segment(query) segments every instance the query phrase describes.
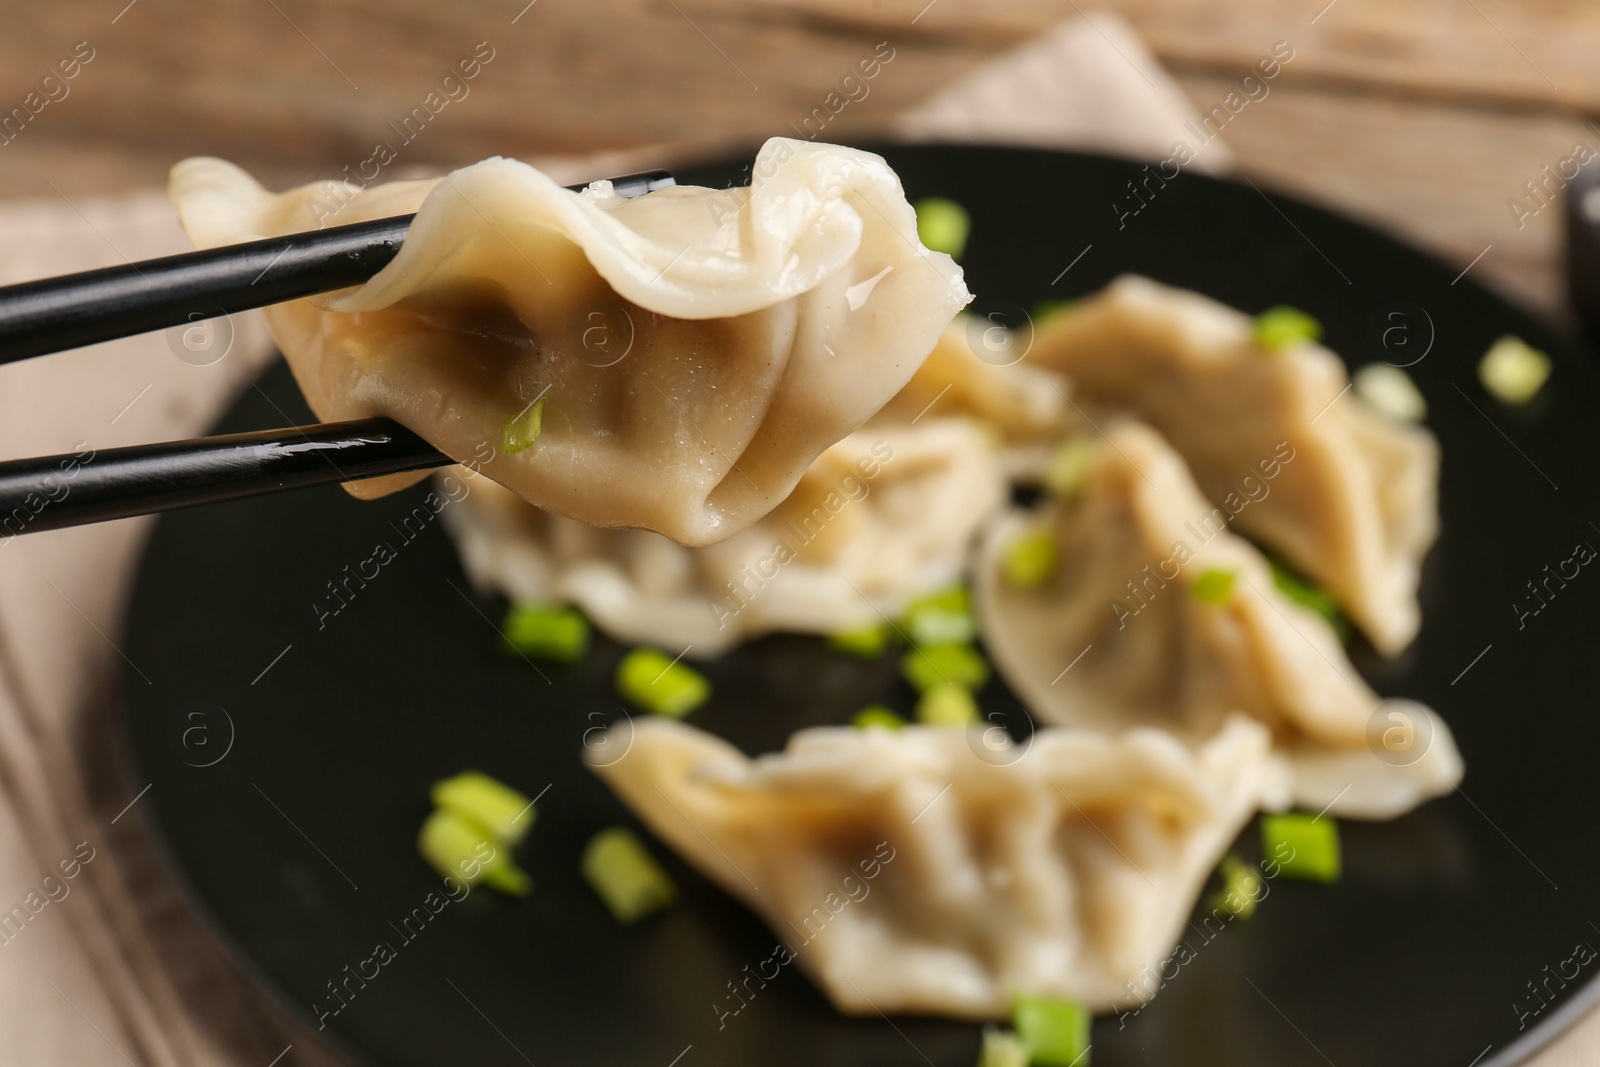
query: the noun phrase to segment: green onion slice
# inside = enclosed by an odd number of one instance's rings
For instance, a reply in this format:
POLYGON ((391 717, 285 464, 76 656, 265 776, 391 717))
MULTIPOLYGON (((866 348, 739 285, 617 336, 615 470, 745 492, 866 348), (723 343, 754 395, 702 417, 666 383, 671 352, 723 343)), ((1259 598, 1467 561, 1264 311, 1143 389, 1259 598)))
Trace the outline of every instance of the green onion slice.
POLYGON ((1077 495, 1088 481, 1095 452, 1095 444, 1086 437, 1072 437, 1061 443, 1050 456, 1043 472, 1043 482, 1047 490, 1063 500, 1069 500, 1077 495))
POLYGON ((479 771, 466 771, 434 783, 431 792, 431 798, 436 807, 449 811, 481 826, 493 837, 513 847, 522 840, 534 823, 536 814, 531 800, 520 792, 479 771))
POLYGON ((1227 854, 1220 863, 1218 872, 1223 882, 1222 889, 1211 899, 1210 906, 1213 911, 1221 911, 1240 919, 1249 918, 1255 911, 1261 894, 1262 878, 1256 868, 1246 863, 1235 854, 1227 854))
POLYGON ((970 231, 970 219, 968 213, 960 204, 946 198, 930 197, 918 201, 914 206, 916 214, 918 236, 924 246, 931 250, 945 253, 957 260, 961 259, 970 231))
POLYGON ((1426 401, 1410 376, 1404 370, 1386 363, 1374 363, 1360 368, 1354 375, 1352 381, 1356 392, 1368 405, 1382 414, 1401 422, 1420 422, 1428 415, 1426 401))
POLYGON ((517 867, 509 853, 509 846, 494 840, 492 835, 483 825, 450 810, 441 809, 433 811, 424 822, 418 834, 418 850, 425 861, 442 876, 456 878, 469 885, 481 883, 513 895, 526 895, 532 888, 532 879, 517 867))
POLYGON ((588 650, 590 639, 590 626, 580 611, 568 606, 536 603, 516 603, 509 608, 502 626, 502 634, 509 649, 525 654, 547 659, 570 662, 581 659, 588 650))
POLYGON ((875 624, 852 630, 835 632, 828 636, 829 647, 838 652, 864 659, 875 659, 887 650, 890 635, 888 627, 883 624, 875 624))
POLYGON ((542 424, 542 410, 545 402, 543 396, 532 404, 507 418, 504 425, 502 447, 503 453, 512 454, 524 451, 533 445, 540 435, 542 424))
POLYGON ((711 685, 704 676, 680 661, 675 661, 656 649, 638 648, 626 654, 617 668, 616 685, 620 694, 634 704, 656 714, 680 718, 704 704, 711 694, 711 685))
POLYGON ((1027 589, 1040 587, 1050 580, 1057 570, 1059 553, 1055 532, 1047 526, 1022 532, 1006 547, 1002 562, 1003 575, 1014 588, 1027 589))
POLYGON ((1281 351, 1301 343, 1318 341, 1322 335, 1322 328, 1318 320, 1303 311, 1287 306, 1277 306, 1261 313, 1254 321, 1254 338, 1260 346, 1276 351, 1281 351))
POLYGON ((1014 1033, 993 1027, 985 1027, 982 1033, 982 1044, 977 1067, 1029 1067, 1029 1053, 1027 1045, 1014 1033))
POLYGON ((1291 601, 1316 613, 1328 622, 1342 641, 1348 634, 1349 627, 1336 601, 1328 592, 1304 578, 1282 561, 1275 558, 1269 560, 1272 566, 1274 583, 1279 592, 1291 601))
POLYGON ((1091 1016, 1083 1006, 1073 1001, 1025 994, 1016 997, 1014 1008, 1014 1024, 1016 1032, 1029 1051, 1030 1063, 1036 1067, 1087 1067, 1091 1016))
POLYGON ((920 694, 941 685, 956 685, 973 692, 979 689, 988 681, 990 670, 987 660, 975 649, 965 644, 944 644, 913 648, 901 658, 901 674, 920 694))
POLYGON ((922 693, 916 705, 916 714, 918 721, 925 725, 939 727, 963 728, 977 721, 979 717, 978 707, 970 691, 963 686, 951 684, 942 684, 931 687, 922 693))
POLYGON ((965 586, 958 584, 916 598, 907 606, 902 619, 902 627, 912 643, 918 645, 958 644, 971 641, 977 634, 976 618, 972 610, 969 592, 965 586))
POLYGON ((612 827, 598 833, 586 847, 580 862, 581 873, 619 923, 630 924, 671 904, 678 896, 675 884, 636 836, 625 827, 612 827))
POLYGON ((882 704, 874 704, 861 709, 852 719, 852 725, 859 729, 867 729, 877 727, 893 730, 902 729, 906 724, 905 718, 882 704))
POLYGON ((1189 596, 1202 603, 1214 607, 1226 606, 1232 596, 1237 577, 1235 571, 1218 568, 1209 568, 1200 574, 1188 587, 1189 596))
POLYGON ((1284 876, 1300 880, 1331 883, 1339 879, 1342 867, 1339 835, 1336 820, 1324 816, 1316 817, 1298 813, 1283 813, 1263 816, 1261 827, 1264 854, 1268 860, 1277 862, 1284 876))
POLYGON ((1541 390, 1551 374, 1552 365, 1549 357, 1543 352, 1533 348, 1518 337, 1507 335, 1497 340, 1480 361, 1478 371, 1480 380, 1486 390, 1502 402, 1512 406, 1520 406, 1532 400, 1541 390))

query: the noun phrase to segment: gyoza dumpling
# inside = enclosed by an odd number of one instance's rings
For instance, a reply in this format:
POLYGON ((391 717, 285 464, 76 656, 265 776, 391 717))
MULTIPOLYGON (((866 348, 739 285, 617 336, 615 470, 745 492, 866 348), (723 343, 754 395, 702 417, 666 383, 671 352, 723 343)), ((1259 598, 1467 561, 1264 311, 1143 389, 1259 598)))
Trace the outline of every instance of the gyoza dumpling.
POLYGON ((362 287, 269 308, 266 316, 312 409, 325 421, 388 415, 540 507, 599 525, 648 527, 687 545, 711 543, 743 529, 784 499, 813 459, 868 419, 909 379, 951 318, 970 298, 953 261, 922 246, 898 179, 879 156, 833 146, 774 138, 757 155, 752 188, 716 189, 680 186, 625 200, 602 181, 574 194, 521 162, 494 157, 435 181, 402 182, 365 189, 328 182, 270 195, 238 168, 215 159, 191 159, 173 168, 171 192, 192 239, 203 247, 416 211, 406 242, 392 263, 362 287), (513 453, 507 449, 527 437, 537 417, 537 440, 513 453))
POLYGON ((1129 411, 1159 429, 1183 455, 1214 508, 1185 518, 1237 527, 1283 555, 1296 568, 1323 584, 1380 651, 1393 656, 1413 639, 1421 621, 1416 596, 1420 563, 1437 534, 1438 446, 1428 430, 1381 418, 1363 408, 1357 397, 1340 397, 1350 383, 1341 360, 1321 346, 1306 342, 1279 353, 1256 344, 1250 317, 1200 295, 1126 276, 1039 329, 1029 356, 1034 365, 1058 369, 1072 380, 1077 396, 1129 411))
POLYGON ((1294 766, 1294 797, 1301 806, 1356 817, 1381 818, 1398 814, 1457 785, 1463 768, 1447 727, 1425 708, 1408 701, 1380 701, 1355 671, 1326 620, 1278 592, 1270 566, 1255 547, 1225 528, 1204 523, 1210 511, 1181 458, 1158 433, 1140 423, 1106 423, 1107 434, 1096 447, 1086 485, 1072 502, 1009 516, 986 535, 978 563, 977 601, 987 648, 1002 674, 1038 718, 1051 723, 1115 731, 1159 726, 1193 742, 1212 735, 1231 714, 1242 711, 1272 728, 1278 753, 1294 766), (1037 587, 1017 588, 1005 575, 1004 555, 1018 537, 1035 531, 1053 536, 1058 564, 1052 578, 1037 587), (1392 726, 1391 713, 1411 724, 1421 756, 1386 749, 1382 759, 1369 746, 1369 729, 1392 726))
POLYGON ((1048 729, 1036 732, 1028 749, 987 749, 979 732, 911 726, 899 731, 826 727, 798 731, 783 752, 750 759, 718 738, 673 720, 636 720, 625 756, 593 769, 649 828, 710 879, 761 914, 839 1010, 859 1014, 914 1012, 983 1020, 1008 1017, 1017 990, 1070 998, 1099 1011, 1144 1001, 1156 988, 1144 975, 1170 953, 1204 881, 1257 806, 1282 804, 1281 780, 1263 727, 1238 716, 1196 750, 1155 729, 1116 735, 1048 729))
POLYGON ((978 525, 1004 501, 1005 483, 994 448, 985 434, 969 420, 929 417, 912 426, 876 427, 857 432, 829 449, 806 471, 791 496, 753 526, 718 544, 689 549, 648 530, 606 530, 540 511, 492 483, 477 481, 461 505, 443 513, 467 572, 480 587, 496 588, 516 600, 573 602, 615 640, 690 648, 689 657, 714 656, 753 636, 772 631, 824 633, 862 627, 899 614, 913 596, 949 585, 962 575, 978 525))
POLYGON ((1002 441, 1002 460, 1009 476, 1026 479, 1041 467, 1055 444, 1064 436, 1087 429, 1083 417, 1071 406, 1069 384, 1061 375, 1031 365, 1006 350, 1014 340, 1003 328, 990 326, 965 315, 958 315, 905 387, 872 419, 873 426, 914 424, 925 418, 962 414, 982 421, 1002 441))

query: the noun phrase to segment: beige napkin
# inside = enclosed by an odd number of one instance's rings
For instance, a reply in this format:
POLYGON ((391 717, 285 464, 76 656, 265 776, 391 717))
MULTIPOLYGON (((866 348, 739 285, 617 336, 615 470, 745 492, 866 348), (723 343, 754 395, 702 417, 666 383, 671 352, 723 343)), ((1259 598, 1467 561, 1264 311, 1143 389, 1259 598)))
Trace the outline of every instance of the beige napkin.
MULTIPOLYGON (((0 515, 0 964, 0 1064, 303 1066, 343 1062, 249 981, 184 903, 152 846, 140 807, 148 795, 117 755, 114 679, 125 667, 118 629, 148 520, 134 520, 31 536, 6 537, 0 515)), ((1191 113, 1183 97, 1122 21, 1100 14, 1074 18, 969 76, 897 121, 894 132, 911 139, 970 140, 1097 148, 1148 159, 1165 159, 1191 113)), ((70 453, 200 434, 273 355, 258 314, 221 324, 141 337, 0 369, 0 456, 70 453)), ((164 196, 153 191, 107 200, 49 201, 0 207, 0 284, 180 251, 187 247, 164 196)), ((612 170, 616 160, 549 160, 565 181, 612 170)), ((1592 1061, 1569 1039, 1545 1067, 1592 1061)), ((1219 144, 1196 164, 1214 168, 1228 162, 1219 144)))

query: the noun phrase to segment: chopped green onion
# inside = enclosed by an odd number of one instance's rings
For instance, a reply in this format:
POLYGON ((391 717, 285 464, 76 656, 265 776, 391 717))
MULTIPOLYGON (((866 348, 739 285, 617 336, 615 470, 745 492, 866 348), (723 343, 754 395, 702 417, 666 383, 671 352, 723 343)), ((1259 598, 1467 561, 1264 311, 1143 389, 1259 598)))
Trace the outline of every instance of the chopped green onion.
POLYGON ((1095 445, 1086 437, 1075 437, 1062 442, 1055 450, 1047 461, 1043 474, 1043 482, 1046 488, 1057 497, 1069 500, 1075 496, 1087 482, 1095 453, 1095 445))
POLYGON ((1356 391, 1367 404, 1384 415, 1403 422, 1421 422, 1427 415, 1426 401, 1411 378, 1404 370, 1385 363, 1374 363, 1361 368, 1353 377, 1353 384, 1356 391))
POLYGON ((703 675, 683 663, 672 659, 656 649, 638 648, 626 654, 617 667, 616 686, 622 696, 637 705, 656 714, 680 718, 704 704, 711 694, 711 685, 703 675))
POLYGON ((919 692, 925 692, 937 686, 953 684, 974 692, 987 682, 989 675, 989 665, 982 655, 970 646, 961 644, 946 644, 913 648, 901 658, 901 674, 919 692))
POLYGON ((480 882, 513 895, 525 895, 532 887, 531 878, 517 867, 509 854, 509 848, 502 843, 498 843, 484 826, 453 811, 441 809, 431 813, 419 830, 418 849, 423 858, 442 876, 457 878, 471 886, 480 882))
POLYGON ((925 246, 931 250, 945 253, 957 260, 961 259, 970 231, 970 219, 967 212, 960 204, 946 198, 930 197, 918 201, 915 205, 918 237, 925 246))
POLYGON ((1048 299, 1040 302, 1032 307, 1030 313, 1034 326, 1038 327, 1055 320, 1070 312, 1076 305, 1078 301, 1071 299, 1048 299))
POLYGON ((625 827, 612 827, 598 833, 586 847, 580 862, 582 874, 618 922, 630 924, 671 904, 677 896, 675 884, 635 835, 625 827))
POLYGON ((541 432, 544 399, 542 397, 521 411, 508 417, 504 423, 502 449, 506 454, 514 454, 524 451, 533 445, 541 432))
POLYGON ((509 649, 525 654, 548 659, 571 662, 581 659, 588 650, 590 639, 590 626, 581 612, 567 606, 533 603, 517 603, 509 608, 502 626, 502 634, 509 649))
POLYGON ((982 1033, 982 1044, 977 1067, 1028 1067, 1029 1061, 1028 1047, 1015 1033, 992 1027, 985 1027, 982 1033))
POLYGON ((978 720, 979 716, 977 704, 970 692, 960 685, 940 684, 923 691, 916 705, 916 718, 925 726, 963 728, 978 720))
POLYGON ((1306 580, 1278 559, 1271 559, 1275 588, 1289 600, 1316 613, 1326 620, 1342 641, 1348 635, 1348 625, 1333 597, 1324 590, 1306 580))
POLYGON ((852 630, 836 632, 828 636, 829 647, 835 651, 865 659, 877 658, 887 649, 889 638, 889 630, 886 625, 876 624, 852 630))
POLYGON ((1284 876, 1295 879, 1328 883, 1337 881, 1341 872, 1341 851, 1337 825, 1334 819, 1295 813, 1265 815, 1262 819, 1261 827, 1264 853, 1279 865, 1284 876))
POLYGON ((1085 1008, 1076 1002, 1047 997, 1022 994, 1017 996, 1014 1007, 1014 1026, 1017 1034, 1028 1050, 1031 1064, 1037 1067, 1087 1067, 1091 1016, 1085 1008))
POLYGON ((1233 854, 1224 856, 1219 866, 1219 873, 1223 881, 1223 888, 1211 898, 1210 906, 1213 911, 1222 911, 1241 919, 1249 918, 1254 912, 1259 901, 1262 880, 1258 870, 1233 854))
POLYGON ((433 783, 431 799, 438 808, 450 811, 482 826, 494 837, 510 846, 515 846, 524 838, 534 822, 536 813, 528 797, 493 778, 478 771, 467 771, 433 783))
POLYGON ((1303 342, 1314 342, 1322 337, 1322 328, 1318 320, 1303 311, 1287 306, 1278 306, 1269 309, 1256 317, 1254 324, 1254 336, 1258 345, 1275 350, 1283 350, 1303 342))
POLYGON ((1188 587, 1189 595, 1199 602, 1215 607, 1225 606, 1231 598, 1237 577, 1235 571, 1217 568, 1209 568, 1199 575, 1188 587))
POLYGON ((852 719, 852 725, 859 729, 878 727, 894 730, 899 730, 907 724, 904 717, 884 705, 874 704, 861 709, 852 719))
POLYGON ((1058 564, 1058 548, 1055 532, 1046 526, 1020 534, 1005 548, 1002 564, 1004 576, 1012 586, 1021 589, 1036 588, 1043 585, 1055 574, 1058 564))
POLYGON ((1550 376, 1552 365, 1548 356, 1515 336, 1507 335, 1497 340, 1480 361, 1478 371, 1480 380, 1486 390, 1505 404, 1519 406, 1527 403, 1540 391, 1550 376))
POLYGON ((913 645, 959 644, 971 641, 977 634, 976 620, 972 611, 968 589, 963 585, 956 585, 919 597, 912 601, 903 615, 902 626, 913 645))

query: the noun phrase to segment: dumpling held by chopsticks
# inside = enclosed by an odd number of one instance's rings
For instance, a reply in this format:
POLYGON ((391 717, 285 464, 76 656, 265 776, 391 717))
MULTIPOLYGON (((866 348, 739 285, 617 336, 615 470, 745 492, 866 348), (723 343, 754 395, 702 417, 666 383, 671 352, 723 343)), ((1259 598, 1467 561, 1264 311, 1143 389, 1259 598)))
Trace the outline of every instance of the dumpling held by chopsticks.
POLYGON ((170 192, 195 245, 205 247, 416 212, 406 243, 392 262, 364 286, 268 308, 267 318, 314 413, 326 421, 388 416, 542 508, 598 525, 644 527, 691 546, 716 542, 744 529, 785 499, 814 458, 881 408, 911 377, 954 314, 970 300, 959 266, 918 241, 914 214, 893 171, 876 155, 833 146, 774 138, 757 154, 750 188, 673 187, 625 200, 600 181, 575 194, 524 163, 495 157, 438 179, 360 188, 327 181, 274 195, 226 161, 193 158, 174 167, 170 192))

